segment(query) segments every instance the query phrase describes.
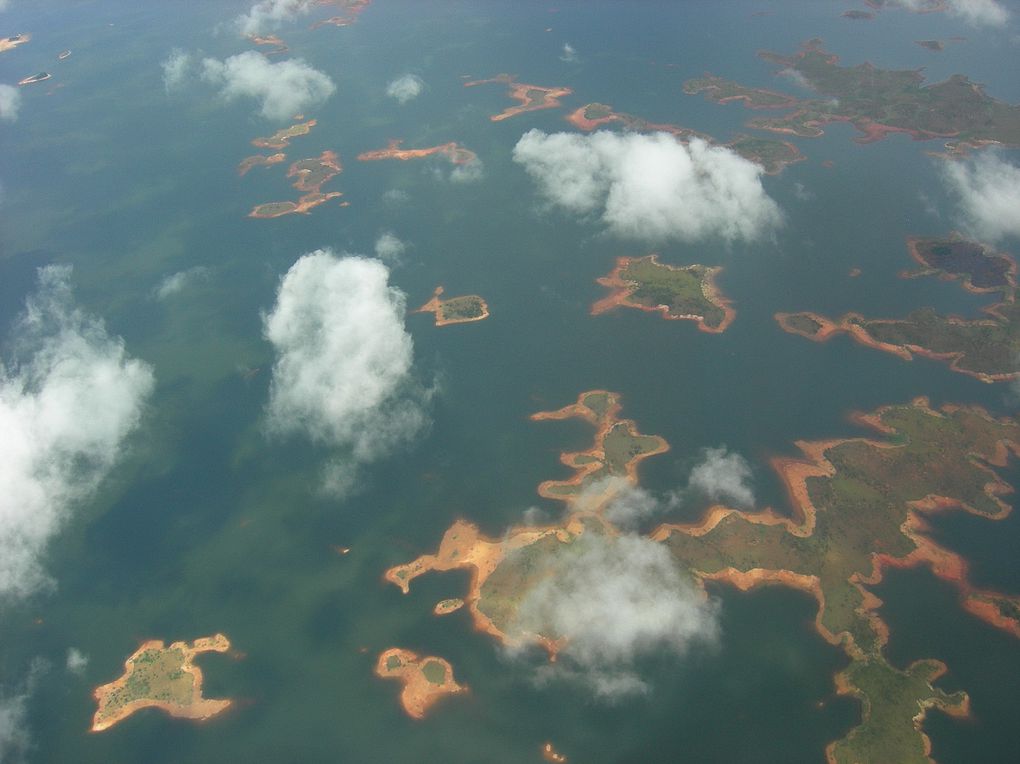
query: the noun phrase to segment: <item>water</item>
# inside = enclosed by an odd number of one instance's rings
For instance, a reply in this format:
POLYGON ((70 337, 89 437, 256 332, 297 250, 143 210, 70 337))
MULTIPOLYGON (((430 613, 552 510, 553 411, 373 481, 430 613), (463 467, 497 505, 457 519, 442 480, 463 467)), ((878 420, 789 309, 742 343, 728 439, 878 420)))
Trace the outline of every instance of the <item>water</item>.
MULTIPOLYGON (((298 22, 280 32, 294 52, 335 79, 338 93, 313 114, 319 126, 290 145, 288 160, 338 150, 345 170, 323 189, 343 191, 350 208, 326 204, 306 216, 248 220, 252 205, 295 196, 279 166, 235 176, 251 140, 277 129, 254 116, 250 101, 221 105, 201 82, 167 96, 158 65, 174 46, 221 58, 248 48, 222 25, 244 4, 11 3, 3 29, 32 31, 32 42, 0 57, 0 82, 47 68, 55 80, 23 90, 22 116, 1 128, 0 320, 7 329, 33 287, 34 267, 51 262, 73 264, 76 299, 156 369, 157 389, 120 465, 52 543, 46 563, 59 588, 7 609, 0 627, 0 686, 16 687, 35 658, 49 662, 30 699, 31 759, 41 761, 529 761, 547 739, 576 761, 819 761, 825 744, 854 726, 859 706, 834 694, 832 677, 847 659, 813 632, 811 600, 781 589, 743 595, 716 585, 724 633, 715 649, 643 665, 652 693, 606 708, 569 684, 531 685, 532 667, 509 661, 460 614, 436 620, 430 606, 465 589, 460 573, 425 577, 406 598, 380 578, 385 568, 433 549, 450 521, 465 516, 496 535, 531 506, 559 511, 534 492, 540 481, 565 475, 558 453, 589 444, 591 431, 580 423, 530 423, 529 413, 565 405, 587 388, 615 389, 643 432, 665 436, 672 450, 643 464, 642 484, 658 492, 681 486, 702 448, 724 444, 752 460, 759 503, 786 506, 767 458, 795 452, 793 440, 861 435, 847 413, 914 398, 978 403, 1003 416, 1015 410, 1008 393, 921 358, 909 364, 838 338, 823 346, 781 332, 771 317, 777 310, 900 316, 919 304, 972 315, 985 300, 933 279, 899 281, 897 271, 911 266, 904 238, 950 231, 953 208, 924 145, 897 137, 862 148, 845 125, 798 144, 809 159, 763 182, 787 218, 773 241, 726 246, 715 242, 659 247, 663 262, 723 265, 721 287, 737 306, 737 321, 718 337, 634 311, 587 316, 615 257, 652 250, 602 234, 598 225, 540 207, 533 183, 511 159, 512 146, 526 129, 564 130, 567 111, 594 100, 654 121, 675 122, 728 140, 754 113, 682 94, 682 82, 707 70, 754 85, 782 88, 753 53, 760 46, 787 53, 817 34, 848 63, 928 68, 932 79, 962 70, 1003 98, 1020 100, 1020 82, 1001 61, 1009 54, 994 31, 934 56, 911 41, 961 33, 957 21, 889 12, 868 25, 844 21, 840 4, 774 4, 775 15, 753 18, 754 3, 528 4, 377 2, 351 28, 310 30, 298 22), (362 491, 341 503, 313 490, 328 449, 267 438, 262 427, 273 354, 261 335, 261 313, 272 307, 279 278, 301 254, 320 247, 367 254, 383 229, 413 244, 390 278, 415 308, 437 285, 486 297, 493 316, 482 323, 436 330, 428 316, 408 316, 418 378, 438 385, 430 431, 407 449, 365 469, 362 491), (239 699, 234 710, 206 724, 190 724, 146 710, 101 735, 89 735, 92 687, 113 679, 140 639, 194 639, 220 630, 245 657, 203 656, 207 696, 239 699), (406 719, 396 702, 398 686, 371 675, 376 654, 393 645, 446 657, 472 694, 443 703, 424 723, 406 719), (358 152, 382 147, 392 137, 412 148, 457 140, 478 153, 486 170, 482 182, 460 186, 434 176, 432 162, 356 162, 358 152), (563 107, 491 124, 487 117, 510 105, 501 84, 463 89, 461 75, 484 78, 506 71, 532 83, 573 87, 563 107), (200 265, 208 277, 169 301, 157 302, 151 292, 168 274, 200 265), (424 78, 426 94, 402 107, 382 95, 387 81, 409 70, 424 78), (91 657, 82 677, 63 671, 71 645, 91 657), (559 61, 564 41, 577 48, 579 63, 559 61), (406 193, 406 204, 383 200, 393 188, 406 193), (929 216, 921 192, 939 209, 929 216), (813 196, 798 200, 796 182, 813 196)), ((1013 546, 982 544, 987 535, 1016 537, 1015 525, 945 520, 943 543, 977 557, 981 580, 1017 591, 1006 560, 1013 546)), ((941 761, 974 761, 986 732, 1008 747, 1008 721, 992 714, 980 729, 939 717, 928 723, 941 761)), ((883 589, 895 661, 944 654, 906 615, 910 596, 892 597, 899 574, 883 589)), ((1005 673, 968 646, 946 659, 972 694, 984 683, 1009 712, 1005 673)), ((1000 655, 1015 661, 1016 643, 993 631, 1000 655)), ((940 598, 937 613, 956 616, 953 599, 940 598)), ((704 507, 687 506, 674 519, 694 519, 704 507)))

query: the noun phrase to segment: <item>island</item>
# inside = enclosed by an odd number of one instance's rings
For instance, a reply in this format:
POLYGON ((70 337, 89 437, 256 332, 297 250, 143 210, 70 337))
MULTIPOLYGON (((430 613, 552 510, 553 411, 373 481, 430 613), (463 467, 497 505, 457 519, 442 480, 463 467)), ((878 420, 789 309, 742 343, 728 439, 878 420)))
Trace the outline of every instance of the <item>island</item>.
POLYGON ((944 43, 939 40, 919 40, 914 43, 926 49, 935 52, 941 52, 944 48, 944 43))
MULTIPOLYGON (((978 588, 969 581, 966 561, 931 539, 927 518, 936 512, 963 511, 994 522, 1012 511, 1001 497, 1013 489, 992 468, 1005 466, 1010 455, 1020 455, 1020 424, 1011 419, 996 419, 978 407, 944 406, 938 411, 922 398, 855 416, 852 422, 877 434, 876 438, 858 437, 796 443, 801 456, 775 457, 771 464, 787 489, 789 509, 740 510, 712 505, 700 520, 691 524, 661 523, 646 538, 665 545, 696 586, 719 580, 742 590, 776 584, 807 592, 818 604, 814 627, 823 638, 846 651, 851 663, 835 677, 838 693, 855 696, 861 703, 861 722, 825 750, 829 762, 843 764, 864 761, 928 762, 930 745, 922 726, 928 708, 959 716, 970 712, 965 691, 948 692, 933 686, 947 666, 926 658, 899 670, 882 653, 890 634, 878 608, 881 603, 869 589, 881 581, 887 569, 926 566, 957 589, 964 610, 1020 639, 1020 598, 978 588)), ((507 645, 540 644, 553 659, 571 637, 550 627, 526 632, 516 616, 529 591, 573 562, 581 539, 597 537, 611 545, 620 533, 605 515, 621 485, 635 485, 637 461, 669 448, 661 438, 639 435, 631 422, 629 446, 611 445, 611 434, 620 427, 618 394, 594 389, 563 409, 532 415, 534 421, 579 417, 597 426, 595 445, 586 452, 562 454, 560 462, 576 470, 573 479, 543 482, 547 495, 567 502, 565 518, 549 526, 512 527, 498 538, 485 538, 472 523, 459 519, 446 531, 437 551, 386 571, 386 578, 408 594, 411 580, 430 571, 467 570, 471 576, 465 600, 476 628, 507 645), (621 481, 601 480, 609 473, 621 481)))
POLYGON ((749 160, 762 166, 767 175, 779 174, 783 168, 806 158, 791 142, 739 134, 729 143, 721 144, 710 136, 681 126, 649 122, 639 117, 616 111, 609 105, 598 103, 591 103, 577 109, 566 117, 567 121, 579 129, 589 131, 608 125, 616 125, 626 130, 640 132, 668 132, 685 143, 696 137, 712 145, 722 145, 749 160))
POLYGON ((278 130, 274 135, 267 138, 256 138, 251 142, 256 148, 277 149, 282 149, 288 146, 292 138, 308 134, 317 123, 316 119, 311 119, 305 122, 300 122, 289 127, 278 130))
POLYGON ((546 742, 541 749, 542 756, 544 760, 553 764, 564 764, 568 760, 566 756, 556 751, 556 750, 551 742, 546 742))
POLYGON ((442 600, 435 605, 433 609, 434 614, 438 616, 446 615, 461 609, 465 604, 463 600, 459 598, 452 598, 442 600))
POLYGON ((444 299, 440 298, 444 291, 443 286, 437 286, 430 300, 413 312, 418 313, 433 313, 435 317, 435 325, 439 326, 480 321, 489 317, 488 305, 484 299, 477 295, 467 295, 444 299))
POLYGON ((972 376, 988 383, 1020 379, 1020 304, 1015 300, 1017 266, 1013 258, 981 244, 954 235, 943 239, 909 239, 908 248, 913 258, 924 267, 920 271, 900 273, 904 277, 936 275, 943 279, 960 280, 965 289, 974 292, 1001 292, 1001 301, 982 307, 985 318, 970 319, 941 315, 929 307, 920 308, 899 319, 884 318, 872 319, 853 312, 834 320, 812 312, 776 313, 775 318, 783 330, 819 342, 824 342, 844 332, 860 344, 910 360, 916 355, 950 363, 951 370, 972 376))
POLYGON ((32 36, 28 33, 22 33, 0 39, 0 52, 4 52, 15 48, 30 41, 32 36))
POLYGON ((726 330, 735 317, 735 312, 716 287, 715 278, 723 269, 696 264, 687 266, 672 266, 659 263, 655 253, 642 257, 619 257, 612 272, 596 280, 613 291, 590 308, 591 315, 598 315, 622 306, 659 313, 663 319, 695 321, 700 331, 718 334, 726 330))
POLYGON ((874 20, 874 14, 870 12, 853 9, 854 10, 848 10, 842 13, 841 16, 850 20, 865 21, 874 20))
POLYGON ((183 641, 174 642, 168 648, 162 640, 147 640, 125 663, 125 672, 119 679, 95 689, 94 696, 98 704, 91 727, 91 732, 99 732, 109 728, 142 708, 159 708, 174 717, 198 720, 204 720, 222 712, 233 703, 228 699, 207 699, 202 696, 203 675, 200 668, 194 664, 194 657, 205 652, 228 652, 231 642, 221 633, 210 637, 200 638, 189 644, 183 641))
POLYGON ((452 667, 446 660, 433 656, 421 658, 413 652, 399 648, 390 648, 382 653, 378 659, 375 672, 378 677, 397 679, 403 683, 400 699, 401 704, 406 713, 413 718, 422 719, 437 700, 446 695, 467 692, 468 688, 459 684, 454 680, 452 667))
POLYGON ((66 59, 71 56, 72 52, 71 50, 64 50, 57 54, 57 59, 62 61, 66 59))
POLYGON ((264 155, 255 155, 247 157, 240 162, 238 166, 238 172, 239 176, 243 176, 253 168, 257 166, 271 166, 283 162, 286 158, 286 154, 282 153, 276 153, 268 156, 264 155))
POLYGON ((19 81, 17 85, 21 86, 41 82, 49 79, 53 76, 49 73, 44 71, 24 78, 19 81))
POLYGON ((314 30, 323 26, 346 27, 355 23, 359 14, 370 4, 372 0, 316 0, 316 4, 322 6, 334 6, 342 10, 342 13, 314 22, 310 28, 314 30))
POLYGON ((465 165, 477 161, 477 154, 455 142, 451 142, 421 149, 401 149, 402 139, 392 139, 387 143, 387 148, 363 152, 356 157, 360 161, 373 161, 394 159, 404 161, 438 155, 448 160, 452 165, 465 165))
POLYGON ((464 87, 471 87, 485 84, 500 83, 508 85, 508 97, 520 102, 518 106, 509 107, 502 112, 490 117, 490 121, 497 122, 526 112, 561 107, 560 98, 573 93, 572 89, 564 87, 547 87, 517 82, 514 76, 507 74, 499 74, 492 78, 465 82, 464 87))
POLYGON ((263 55, 268 56, 280 55, 289 52, 289 48, 285 42, 275 34, 262 36, 258 35, 248 35, 248 39, 254 44, 258 46, 269 46, 273 49, 264 52, 263 55))
POLYGON ((708 99, 721 103, 742 99, 748 107, 763 109, 793 109, 783 116, 755 118, 748 123, 750 127, 804 137, 817 137, 823 134, 823 127, 834 122, 849 122, 864 135, 854 139, 861 143, 879 141, 891 133, 906 133, 916 140, 952 138, 952 146, 959 150, 994 144, 1020 147, 1020 106, 1002 102, 988 95, 983 86, 957 74, 942 82, 925 86, 922 70, 884 70, 867 63, 852 67, 841 67, 837 56, 824 50, 821 40, 813 39, 804 44, 800 51, 790 56, 764 51, 758 53, 761 58, 807 84, 820 97, 804 99, 740 85, 709 74, 684 83, 684 91, 689 94, 703 93, 708 99))
POLYGON ((334 151, 326 150, 318 157, 299 160, 293 163, 288 170, 287 178, 295 177, 294 188, 305 193, 297 201, 273 202, 258 205, 248 215, 253 218, 273 218, 295 213, 306 214, 313 208, 335 198, 342 196, 341 192, 322 193, 321 186, 343 170, 338 156, 334 151))

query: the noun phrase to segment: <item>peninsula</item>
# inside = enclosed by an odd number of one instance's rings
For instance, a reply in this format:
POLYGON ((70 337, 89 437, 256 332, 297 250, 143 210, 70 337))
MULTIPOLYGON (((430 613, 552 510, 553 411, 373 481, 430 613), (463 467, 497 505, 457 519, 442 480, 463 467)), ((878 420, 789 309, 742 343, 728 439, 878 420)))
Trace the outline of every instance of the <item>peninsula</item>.
POLYGON ((455 142, 419 149, 401 149, 402 139, 393 139, 388 142, 387 148, 363 152, 356 157, 360 161, 374 161, 392 159, 404 161, 438 155, 443 157, 455 165, 462 165, 469 164, 477 160, 477 154, 455 142))
POLYGON ((899 319, 882 318, 872 319, 852 312, 834 320, 812 312, 776 313, 775 318, 783 330, 821 343, 845 332, 858 343, 911 360, 915 354, 949 363, 952 370, 969 375, 990 383, 1020 378, 1020 304, 1015 301, 1017 265, 1011 256, 993 251, 984 245, 954 235, 944 239, 910 239, 907 244, 911 255, 922 267, 921 271, 901 273, 906 277, 935 275, 948 280, 961 280, 963 287, 972 292, 1001 292, 1002 301, 981 308, 986 318, 969 319, 941 315, 929 307, 920 308, 899 319))
POLYGON ((767 90, 748 87, 711 75, 686 81, 684 91, 689 94, 703 93, 708 99, 722 103, 741 99, 749 108, 793 110, 783 116, 755 118, 748 123, 750 127, 805 137, 817 137, 823 134, 823 127, 834 122, 849 122, 863 134, 856 139, 860 144, 878 141, 895 132, 905 133, 917 140, 952 138, 951 147, 958 151, 993 144, 1020 146, 1020 106, 1002 102, 988 95, 983 86, 957 74, 942 82, 925 86, 922 70, 884 70, 867 63, 852 67, 840 67, 838 57, 824 50, 820 40, 814 39, 804 44, 800 51, 790 56, 765 51, 758 53, 762 59, 779 67, 780 72, 797 76, 818 94, 818 98, 801 99, 767 90))
POLYGON ((699 330, 711 333, 722 333, 732 322, 736 314, 728 302, 720 293, 714 279, 722 269, 695 264, 687 266, 672 266, 659 263, 654 253, 640 258, 620 257, 611 273, 598 279, 598 283, 612 290, 610 294, 592 305, 591 315, 598 315, 621 306, 659 313, 662 318, 670 320, 691 320, 696 322, 699 330))
POLYGON ((468 692, 468 687, 459 684, 454 680, 452 667, 446 660, 432 656, 421 658, 413 652, 397 648, 390 648, 382 653, 378 659, 375 672, 379 677, 397 679, 403 683, 400 699, 401 704, 406 713, 413 718, 422 719, 437 700, 446 695, 468 692))
POLYGON ((322 193, 321 186, 343 171, 338 155, 334 152, 327 150, 318 157, 299 160, 291 165, 287 173, 288 178, 296 178, 293 184, 294 188, 305 193, 297 201, 273 202, 258 205, 248 215, 253 218, 273 218, 295 213, 306 214, 313 208, 335 198, 342 196, 341 192, 322 193))
POLYGON ((292 138, 308 134, 317 123, 316 119, 311 119, 305 122, 300 122, 289 127, 278 130, 274 135, 267 138, 256 138, 251 142, 256 148, 275 149, 282 149, 288 146, 292 138))
MULTIPOLYGON (((837 691, 861 701, 861 720, 848 734, 830 744, 825 752, 831 764, 867 761, 929 762, 930 745, 922 726, 927 709, 936 708, 953 715, 967 715, 970 706, 966 692, 945 692, 932 684, 947 668, 937 660, 920 660, 903 669, 892 666, 882 654, 889 634, 869 587, 879 583, 888 569, 925 565, 957 589, 963 609, 1020 639, 1020 598, 977 588, 970 582, 965 560, 930 539, 927 517, 936 512, 964 511, 994 522, 1011 512, 1001 497, 1013 489, 991 468, 1005 466, 1010 453, 1020 455, 1020 425, 1014 420, 992 418, 983 409, 947 406, 935 411, 924 398, 855 416, 854 422, 879 434, 875 439, 860 437, 797 443, 802 456, 773 458, 772 465, 788 490, 789 511, 742 511, 714 505, 698 523, 660 525, 647 538, 665 545, 697 585, 722 580, 742 590, 777 584, 807 592, 818 604, 814 626, 822 637, 846 651, 851 663, 836 676, 837 691)), ((461 519, 447 530, 437 551, 388 570, 385 577, 407 593, 411 580, 430 571, 466 570, 472 574, 465 599, 476 628, 508 645, 539 644, 554 658, 571 636, 548 626, 537 632, 523 629, 517 613, 531 590, 572 563, 583 539, 614 544, 620 533, 605 516, 620 485, 635 485, 637 461, 667 448, 663 439, 637 435, 631 422, 631 446, 610 446, 610 435, 618 426, 619 396, 601 389, 581 394, 577 402, 560 410, 532 415, 535 420, 581 418, 597 426, 595 446, 586 452, 562 454, 561 461, 576 471, 573 479, 543 482, 544 494, 567 502, 564 520, 549 526, 511 528, 498 538, 485 538, 474 525, 461 519), (632 442, 635 437, 647 438, 645 448, 632 442), (623 481, 598 480, 608 473, 623 481)))
POLYGON ((146 641, 125 663, 125 673, 115 681, 95 689, 94 696, 99 704, 94 716, 91 731, 98 732, 105 730, 142 708, 158 708, 175 717, 197 720, 208 719, 229 707, 233 701, 226 699, 207 699, 202 696, 203 675, 200 668, 193 663, 198 654, 211 651, 223 653, 229 650, 230 642, 222 633, 209 637, 197 639, 191 644, 182 641, 173 643, 168 647, 160 640, 146 641))
POLYGON ((668 132, 685 143, 696 137, 712 145, 722 145, 749 160, 762 166, 766 174, 775 175, 787 166, 805 158, 793 143, 786 141, 756 137, 740 134, 728 143, 721 144, 712 137, 685 127, 669 124, 653 123, 629 114, 614 111, 611 106, 599 103, 591 103, 577 109, 566 117, 567 121, 579 129, 589 131, 608 125, 616 125, 624 129, 639 132, 668 132))
POLYGON ((500 74, 492 78, 488 79, 465 82, 464 87, 471 87, 485 84, 500 83, 508 85, 508 97, 519 102, 518 106, 509 107, 502 112, 491 116, 490 120, 496 122, 527 112, 552 108, 558 108, 561 104, 559 99, 573 93, 572 89, 564 87, 547 87, 517 82, 514 76, 507 74, 500 74))
POLYGON ((444 299, 440 298, 444 291, 443 286, 437 286, 430 300, 413 312, 418 313, 433 313, 435 317, 435 325, 439 326, 480 321, 489 317, 488 305, 484 299, 477 295, 467 295, 444 299))

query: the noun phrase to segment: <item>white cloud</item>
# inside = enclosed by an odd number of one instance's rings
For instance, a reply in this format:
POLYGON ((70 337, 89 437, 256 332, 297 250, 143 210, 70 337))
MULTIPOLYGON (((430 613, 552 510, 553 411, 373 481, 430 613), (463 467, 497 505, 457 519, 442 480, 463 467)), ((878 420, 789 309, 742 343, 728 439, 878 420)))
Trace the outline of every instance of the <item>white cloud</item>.
POLYGON ((354 487, 358 466, 381 457, 420 432, 429 422, 423 406, 426 395, 412 377, 413 343, 404 326, 405 294, 388 284, 389 269, 379 261, 355 256, 338 257, 328 250, 318 250, 300 257, 281 280, 274 309, 264 317, 264 334, 277 352, 271 384, 268 417, 269 432, 286 435, 299 433, 342 452, 327 468, 326 489, 340 495, 354 487))
POLYGON ((452 183, 463 184, 476 183, 483 179, 485 175, 484 165, 482 161, 476 157, 472 161, 462 164, 455 165, 450 172, 449 179, 452 183))
POLYGON ((558 567, 523 596, 514 628, 523 632, 561 636, 567 639, 556 663, 540 668, 539 679, 565 678, 579 681, 605 700, 649 689, 633 665, 640 656, 668 651, 681 656, 696 642, 712 642, 718 634, 717 607, 690 581, 664 546, 645 538, 631 535, 608 537, 586 533, 572 543, 578 547, 563 555, 558 567))
POLYGON ((804 202, 813 200, 815 198, 815 194, 806 188, 804 184, 800 182, 794 182, 794 196, 800 201, 804 202))
POLYGON ((153 293, 156 299, 162 301, 185 290, 189 286, 198 281, 208 278, 209 269, 202 266, 197 266, 186 270, 177 272, 164 278, 156 288, 153 293))
POLYGON ((387 96, 396 99, 401 105, 417 97, 424 90, 424 83, 422 79, 412 74, 404 74, 404 75, 390 82, 386 89, 387 96))
POLYGON ((71 647, 68 651, 66 659, 66 669, 71 673, 78 675, 83 674, 89 662, 89 657, 77 648, 71 647))
POLYGON ((9 0, 0 0, 0 11, 6 11, 9 6, 9 0))
POLYGON ((383 201, 387 204, 396 206, 404 204, 409 201, 410 197, 408 193, 401 189, 390 189, 382 194, 383 201))
POLYGON ((578 61, 578 56, 576 50, 568 43, 564 43, 560 57, 560 60, 569 63, 573 63, 578 61))
POLYGON ((263 117, 277 121, 289 119, 293 115, 325 101, 337 88, 329 77, 300 59, 291 59, 273 63, 256 51, 246 51, 221 61, 211 58, 204 58, 202 79, 220 88, 220 95, 229 102, 243 96, 261 101, 260 112, 263 117))
POLYGON ((1001 26, 1007 23, 1010 13, 995 0, 949 0, 949 9, 952 14, 960 17, 967 23, 977 26, 1001 26))
POLYGON ((714 147, 697 138, 685 145, 668 134, 623 134, 601 131, 588 135, 561 133, 549 135, 534 128, 522 136, 512 154, 539 185, 540 191, 551 203, 577 214, 598 214, 611 232, 618 236, 649 241, 681 240, 696 241, 717 237, 727 241, 757 239, 781 224, 783 214, 761 185, 762 168, 724 147, 714 147))
POLYGON ((163 79, 166 92, 170 93, 180 88, 187 78, 192 64, 192 55, 181 49, 175 47, 161 64, 163 71, 163 79))
POLYGON ((0 693, 0 762, 20 762, 25 760, 32 746, 31 737, 29 733, 27 715, 29 701, 37 683, 39 675, 48 668, 46 662, 36 658, 32 663, 27 678, 22 686, 12 692, 0 693))
POLYGON ((962 225, 974 236, 991 241, 996 241, 1006 236, 1020 236, 1020 168, 1002 159, 995 153, 983 152, 973 159, 965 161, 948 161, 943 164, 943 176, 949 190, 958 198, 962 225))
POLYGON ((16 121, 21 103, 21 93, 16 87, 5 84, 0 84, 0 120, 11 122, 16 121))
POLYGON ((699 492, 713 501, 725 502, 745 509, 753 507, 755 502, 752 484, 752 470, 747 461, 738 453, 729 453, 725 447, 704 449, 702 460, 691 470, 687 489, 699 492))
POLYGON ((374 249, 376 256, 385 261, 390 262, 396 262, 407 249, 408 245, 397 237, 393 231, 385 231, 380 234, 375 243, 374 249))
POLYGON ((267 32, 278 28, 284 23, 309 12, 313 4, 313 0, 262 0, 251 7, 248 13, 239 15, 235 20, 239 33, 246 36, 253 35, 261 35, 267 32))
POLYGON ((27 596, 48 581, 39 562, 49 539, 56 533, 74 507, 88 498, 117 460, 124 439, 139 421, 142 406, 155 384, 150 366, 127 356, 122 339, 110 336, 101 321, 73 307, 69 268, 52 266, 40 269, 40 291, 27 301, 26 311, 17 324, 13 341, 14 361, 7 367, 0 363, 0 490, 0 596, 27 596))

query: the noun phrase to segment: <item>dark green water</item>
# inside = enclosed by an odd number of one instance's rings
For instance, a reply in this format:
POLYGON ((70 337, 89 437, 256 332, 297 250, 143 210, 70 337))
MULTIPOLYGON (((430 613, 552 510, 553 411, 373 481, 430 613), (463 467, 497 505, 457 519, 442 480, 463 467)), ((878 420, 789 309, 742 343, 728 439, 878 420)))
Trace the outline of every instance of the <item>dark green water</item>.
MULTIPOLYGON (((407 598, 380 579, 385 568, 433 549, 449 522, 464 515, 496 535, 532 505, 557 511, 534 493, 540 481, 565 475, 557 455, 590 442, 590 430, 574 423, 531 423, 529 413, 570 403, 587 388, 615 389, 643 432, 665 436, 673 450, 644 464, 641 482, 656 492, 681 486, 702 448, 724 444, 752 461, 759 503, 784 506, 768 457, 793 451, 793 440, 858 435, 847 413, 916 397, 981 404, 1004 416, 1016 408, 1005 387, 982 384, 924 359, 908 363, 837 339, 823 346, 781 333, 771 315, 788 310, 900 315, 921 304, 970 315, 986 301, 939 280, 895 278, 909 264, 904 237, 946 233, 954 213, 926 147, 899 136, 862 148, 845 125, 798 144, 809 159, 763 182, 787 218, 772 242, 662 246, 662 261, 725 266, 720 285, 738 309, 737 321, 721 336, 635 312, 587 316, 615 257, 651 251, 540 205, 534 185, 510 154, 525 129, 568 130, 559 108, 491 124, 487 117, 510 105, 500 85, 463 89, 461 77, 513 72, 526 82, 573 87, 567 109, 596 100, 651 120, 682 124, 726 140, 753 113, 682 94, 681 83, 707 70, 754 85, 781 87, 753 53, 762 46, 786 53, 816 35, 847 62, 926 69, 932 80, 962 71, 1005 100, 1020 101, 1015 52, 1004 35, 964 29, 949 17, 889 12, 867 25, 841 20, 842 3, 500 3, 375 1, 351 28, 308 30, 304 19, 281 30, 292 50, 335 80, 338 92, 314 113, 317 129, 291 144, 289 160, 338 150, 345 171, 326 186, 352 203, 270 221, 244 218, 254 204, 295 196, 279 167, 235 175, 252 138, 274 132, 246 100, 223 106, 200 82, 167 96, 159 64, 174 46, 221 58, 248 49, 224 24, 246 8, 246 3, 12 2, 0 32, 31 31, 32 42, 0 57, 0 83, 46 68, 55 79, 24 90, 20 119, 0 125, 0 320, 5 331, 33 289, 37 265, 72 263, 77 300, 155 369, 157 389, 121 463, 51 545, 46 563, 59 588, 4 610, 0 624, 0 686, 15 686, 38 657, 50 662, 29 701, 30 760, 90 762, 535 761, 545 739, 576 761, 821 761, 825 744, 857 723, 858 705, 833 693, 832 677, 847 659, 813 632, 811 600, 779 589, 744 595, 720 586, 722 636, 714 649, 640 666, 653 691, 607 708, 566 683, 533 687, 530 666, 509 661, 460 614, 435 620, 433 602, 464 591, 462 574, 425 577, 407 598), (365 469, 362 492, 339 503, 313 490, 327 450, 301 440, 269 441, 262 432, 273 350, 261 337, 261 313, 272 307, 279 278, 301 254, 320 247, 365 254, 386 228, 414 245, 390 278, 416 306, 441 282, 449 292, 485 295, 493 317, 479 324, 435 330, 427 316, 408 316, 419 379, 439 384, 430 431, 408 448, 365 469), (93 686, 112 680, 141 638, 191 639, 224 631, 246 658, 203 657, 207 696, 240 700, 225 716, 199 726, 143 711, 102 735, 89 735, 93 686), (406 719, 396 702, 397 686, 372 676, 375 655, 393 644, 446 657, 472 692, 441 705, 424 723, 406 719), (429 162, 356 162, 357 153, 381 147, 401 137, 409 148, 458 140, 480 155, 486 176, 474 185, 438 181, 429 162), (151 297, 163 277, 197 265, 209 268, 209 278, 165 303, 151 297), (427 92, 403 107, 382 95, 387 82, 409 70, 423 77, 427 92), (964 33, 973 38, 934 56, 911 41, 964 33), (71 645, 91 657, 80 678, 62 669, 71 645), (564 41, 577 48, 579 63, 558 60, 564 41), (384 201, 392 188, 407 194, 402 205, 384 201), (246 381, 238 369, 263 369, 246 381), (940 214, 926 213, 923 192, 940 214)), ((894 662, 942 657, 981 710, 976 723, 934 717, 928 724, 940 761, 1010 760, 1015 683, 1016 641, 963 619, 953 597, 921 579, 915 607, 912 573, 893 576, 883 590, 894 662)), ((971 557, 979 583, 1017 592, 1015 517, 999 525, 947 518, 937 524, 939 541, 971 557)), ((687 505, 675 517, 693 519, 704 507, 687 505)))

